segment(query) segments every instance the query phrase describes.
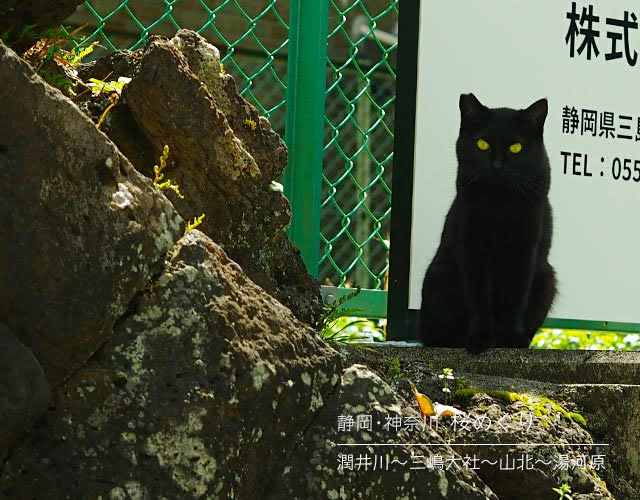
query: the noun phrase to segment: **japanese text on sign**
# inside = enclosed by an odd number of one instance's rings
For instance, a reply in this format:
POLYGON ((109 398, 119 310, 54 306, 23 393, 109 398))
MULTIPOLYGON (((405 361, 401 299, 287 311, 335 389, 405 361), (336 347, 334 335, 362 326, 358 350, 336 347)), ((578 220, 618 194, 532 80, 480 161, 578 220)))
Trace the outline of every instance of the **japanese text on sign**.
POLYGON ((576 2, 571 2, 571 11, 566 14, 569 25, 565 38, 565 42, 569 48, 569 57, 573 58, 579 56, 584 57, 588 60, 599 57, 601 53, 600 47, 605 46, 607 51, 603 54, 606 61, 625 58, 627 63, 631 66, 635 66, 638 59, 637 51, 632 46, 630 39, 631 31, 638 30, 637 14, 625 10, 621 17, 608 17, 602 18, 595 13, 593 5, 585 5, 579 11, 576 2))

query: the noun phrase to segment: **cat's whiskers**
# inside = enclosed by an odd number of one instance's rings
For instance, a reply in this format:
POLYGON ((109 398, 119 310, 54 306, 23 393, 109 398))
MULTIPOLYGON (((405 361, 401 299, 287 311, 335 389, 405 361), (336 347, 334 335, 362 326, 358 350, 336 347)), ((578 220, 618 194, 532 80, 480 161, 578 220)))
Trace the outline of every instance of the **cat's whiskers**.
POLYGON ((475 174, 472 178, 467 180, 464 184, 461 184, 460 188, 462 189, 466 188, 470 185, 474 183, 476 181, 481 177, 481 173, 480 172, 476 172, 473 174, 475 174))
POLYGON ((522 178, 517 176, 510 176, 509 178, 512 184, 522 195, 524 200, 533 205, 535 201, 531 196, 531 192, 524 185, 519 182, 522 178))
POLYGON ((541 195, 546 194, 544 190, 544 183, 530 177, 524 176, 515 176, 518 180, 521 185, 526 188, 530 191, 537 195, 541 195))

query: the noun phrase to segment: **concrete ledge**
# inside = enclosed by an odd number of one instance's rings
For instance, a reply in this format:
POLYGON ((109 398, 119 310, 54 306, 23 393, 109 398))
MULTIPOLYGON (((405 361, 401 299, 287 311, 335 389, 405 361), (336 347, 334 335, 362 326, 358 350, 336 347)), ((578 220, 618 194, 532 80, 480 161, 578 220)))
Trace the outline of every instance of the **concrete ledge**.
POLYGON ((640 351, 545 350, 504 348, 491 349, 479 355, 473 355, 460 348, 430 348, 410 343, 360 343, 362 347, 372 348, 379 354, 383 353, 388 357, 401 357, 402 359, 425 363, 435 369, 449 367, 461 372, 510 377, 564 384, 640 384, 640 351))

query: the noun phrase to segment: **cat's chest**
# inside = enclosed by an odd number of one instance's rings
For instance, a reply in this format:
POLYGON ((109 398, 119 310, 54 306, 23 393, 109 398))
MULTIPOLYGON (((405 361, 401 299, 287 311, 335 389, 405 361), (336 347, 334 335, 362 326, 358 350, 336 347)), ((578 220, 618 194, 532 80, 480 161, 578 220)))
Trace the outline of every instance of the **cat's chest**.
POLYGON ((494 246, 506 241, 521 241, 524 245, 539 237, 542 214, 542 205, 517 200, 501 199, 492 199, 490 200, 463 200, 460 207, 459 228, 459 234, 465 240, 472 239, 478 241, 483 241, 494 246))

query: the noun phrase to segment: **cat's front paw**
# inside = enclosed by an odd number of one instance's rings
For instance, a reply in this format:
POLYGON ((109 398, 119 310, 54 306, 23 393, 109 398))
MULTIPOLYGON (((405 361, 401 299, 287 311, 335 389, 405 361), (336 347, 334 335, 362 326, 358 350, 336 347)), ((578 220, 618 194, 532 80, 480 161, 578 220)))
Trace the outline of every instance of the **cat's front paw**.
POLYGON ((468 352, 475 354, 481 353, 488 349, 496 346, 496 337, 489 327, 489 323, 486 318, 477 316, 472 318, 468 326, 466 348, 468 352))
POLYGON ((497 339, 496 346, 498 347, 513 348, 528 348, 531 340, 524 332, 523 323, 520 318, 513 318, 509 321, 497 323, 496 334, 497 339))

